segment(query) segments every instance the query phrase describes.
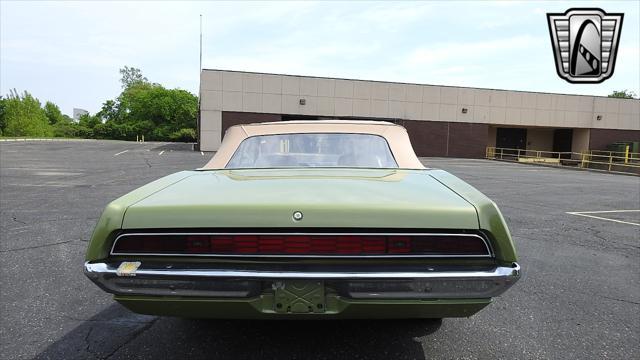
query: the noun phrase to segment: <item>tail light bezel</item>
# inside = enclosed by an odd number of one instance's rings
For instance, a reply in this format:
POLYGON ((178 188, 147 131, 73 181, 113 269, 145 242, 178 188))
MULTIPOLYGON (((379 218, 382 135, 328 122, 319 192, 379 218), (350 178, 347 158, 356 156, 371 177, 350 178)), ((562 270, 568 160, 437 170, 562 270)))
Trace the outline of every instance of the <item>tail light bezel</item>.
MULTIPOLYGON (((187 257, 255 258, 361 258, 494 258, 494 253, 489 241, 486 237, 476 233, 449 233, 443 232, 431 233, 413 232, 405 233, 371 232, 354 233, 346 232, 335 233, 293 232, 124 232, 115 238, 110 251, 111 256, 144 256, 187 257), (116 244, 122 239, 131 236, 218 236, 224 237, 233 236, 321 236, 335 237, 346 236, 385 237, 395 237, 405 239, 415 237, 468 237, 478 239, 484 244, 484 254, 467 254, 461 253, 443 254, 409 253, 400 249, 391 249, 388 245, 384 253, 368 254, 352 254, 346 253, 324 254, 290 253, 267 254, 263 253, 196 253, 174 252, 136 252, 116 251, 116 244)), ((387 239, 387 246, 391 240, 387 239)))

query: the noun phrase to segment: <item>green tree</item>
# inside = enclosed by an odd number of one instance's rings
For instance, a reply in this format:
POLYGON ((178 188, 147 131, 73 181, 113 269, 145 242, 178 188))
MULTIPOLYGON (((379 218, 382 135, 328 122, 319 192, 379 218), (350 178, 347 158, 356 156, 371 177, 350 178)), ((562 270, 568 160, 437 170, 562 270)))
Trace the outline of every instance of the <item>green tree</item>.
POLYGON ((119 71, 121 75, 121 79, 122 89, 126 89, 132 86, 140 84, 148 83, 148 79, 142 75, 141 70, 137 68, 126 66, 125 65, 123 69, 122 67, 119 71))
POLYGON ((82 126, 92 129, 96 127, 97 125, 102 123, 101 119, 97 116, 93 116, 89 114, 84 114, 80 116, 78 123, 81 127, 82 126))
POLYGON ((4 130, 6 125, 5 122, 5 115, 6 99, 2 96, 0 96, 0 136, 2 136, 4 130))
POLYGON ((49 122, 49 124, 53 125, 59 122, 64 120, 64 117, 59 107, 55 104, 49 101, 47 101, 43 109, 47 118, 49 122))
POLYGON ((78 122, 61 113, 59 107, 48 101, 42 109, 39 101, 26 92, 22 96, 13 91, 8 97, 0 97, 0 134, 7 136, 45 136, 132 140, 141 135, 150 140, 173 141, 183 141, 188 142, 196 140, 196 120, 198 101, 196 96, 187 91, 179 89, 168 89, 158 84, 149 82, 139 69, 126 66, 120 70, 123 91, 116 99, 105 101, 100 111, 94 115, 88 114, 81 116, 78 122))
POLYGON ((104 121, 109 121, 120 122, 121 113, 119 110, 119 104, 117 100, 108 100, 103 103, 101 110, 96 114, 99 117, 104 121))
POLYGON ((614 92, 607 96, 613 98, 619 98, 632 99, 637 98, 637 95, 632 91, 627 90, 625 89, 626 90, 616 91, 612 91, 614 92))
POLYGON ((14 90, 3 101, 3 116, 2 123, 4 127, 1 132, 5 136, 17 136, 44 137, 53 135, 53 130, 39 101, 26 91, 21 95, 14 90))
POLYGON ((96 136, 107 136, 111 135, 115 138, 121 138, 125 136, 131 139, 138 135, 144 135, 147 140, 194 141, 195 137, 196 119, 198 102, 196 96, 184 90, 178 89, 167 89, 158 84, 148 82, 137 69, 126 67, 121 70, 121 74, 128 74, 122 80, 124 89, 118 98, 106 101, 97 115, 104 121, 104 126, 99 128, 96 136), (128 80, 133 78, 137 78, 136 82, 128 80))

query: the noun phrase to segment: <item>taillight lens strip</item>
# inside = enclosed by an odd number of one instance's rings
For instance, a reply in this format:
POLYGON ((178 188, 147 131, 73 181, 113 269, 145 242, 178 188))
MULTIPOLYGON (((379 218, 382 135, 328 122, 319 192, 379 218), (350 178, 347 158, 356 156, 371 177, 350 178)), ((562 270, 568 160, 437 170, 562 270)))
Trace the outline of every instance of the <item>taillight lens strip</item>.
POLYGON ((111 255, 165 255, 188 256, 323 256, 409 256, 492 257, 492 251, 486 239, 476 234, 423 233, 411 234, 380 234, 376 233, 358 234, 338 234, 316 233, 309 234, 289 233, 125 233, 116 238, 111 251, 111 255))

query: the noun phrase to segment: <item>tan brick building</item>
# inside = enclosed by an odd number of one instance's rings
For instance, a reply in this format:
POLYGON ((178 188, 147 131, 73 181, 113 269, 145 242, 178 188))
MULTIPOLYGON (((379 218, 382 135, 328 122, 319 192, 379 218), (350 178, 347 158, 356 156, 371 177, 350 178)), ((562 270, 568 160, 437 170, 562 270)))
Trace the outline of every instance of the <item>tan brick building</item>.
POLYGON ((200 150, 217 151, 226 128, 236 124, 269 121, 283 121, 297 119, 376 119, 397 122, 408 129, 415 151, 420 156, 484 157, 486 146, 492 146, 552 151, 569 151, 580 152, 591 149, 604 149, 608 144, 618 141, 640 141, 640 100, 577 95, 571 95, 374 81, 215 70, 202 70, 200 83, 201 97, 199 126, 200 150))

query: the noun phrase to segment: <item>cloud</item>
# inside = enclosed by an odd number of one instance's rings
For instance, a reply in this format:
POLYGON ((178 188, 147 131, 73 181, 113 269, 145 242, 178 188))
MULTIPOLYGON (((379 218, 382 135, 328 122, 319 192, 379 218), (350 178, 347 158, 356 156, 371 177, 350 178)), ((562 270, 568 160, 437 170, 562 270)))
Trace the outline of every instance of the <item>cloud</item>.
POLYGON ((354 17, 355 23, 359 26, 367 26, 381 28, 387 31, 398 31, 409 26, 414 23, 428 21, 434 14, 434 5, 427 3, 410 2, 412 3, 388 3, 380 4, 368 8, 363 11, 355 13, 354 17))
POLYGON ((421 66, 436 66, 443 63, 456 62, 474 63, 481 59, 485 59, 489 58, 496 59, 508 52, 519 51, 539 46, 546 40, 527 35, 522 35, 513 37, 486 41, 442 43, 427 47, 423 47, 412 51, 407 57, 406 61, 407 65, 412 66, 420 65, 421 66))

